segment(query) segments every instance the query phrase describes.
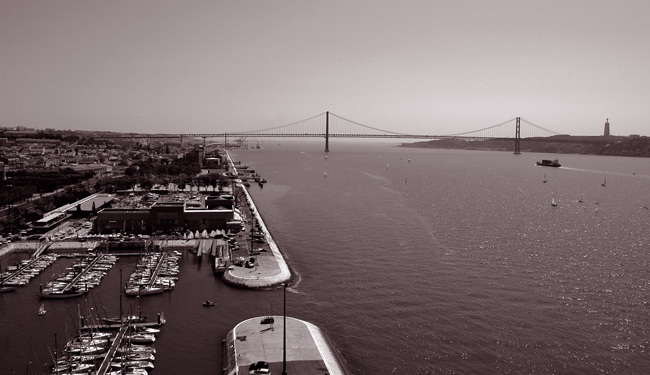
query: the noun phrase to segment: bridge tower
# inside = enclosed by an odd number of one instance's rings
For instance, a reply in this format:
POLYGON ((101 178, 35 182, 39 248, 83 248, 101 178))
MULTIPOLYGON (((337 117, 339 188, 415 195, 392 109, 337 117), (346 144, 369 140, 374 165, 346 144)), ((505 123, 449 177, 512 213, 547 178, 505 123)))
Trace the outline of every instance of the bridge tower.
POLYGON ((515 147, 514 154, 520 154, 520 142, 521 138, 520 131, 520 117, 516 117, 516 128, 515 143, 515 147))
POLYGON ((325 139, 325 152, 329 152, 329 111, 326 111, 326 120, 325 139))

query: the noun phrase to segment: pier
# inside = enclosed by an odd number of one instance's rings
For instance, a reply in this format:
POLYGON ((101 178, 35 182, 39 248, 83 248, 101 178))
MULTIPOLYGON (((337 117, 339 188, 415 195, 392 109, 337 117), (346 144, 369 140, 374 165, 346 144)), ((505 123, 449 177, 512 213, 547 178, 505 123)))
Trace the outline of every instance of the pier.
POLYGON ((49 248, 52 243, 53 242, 44 242, 46 243, 41 244, 32 256, 33 258, 37 258, 39 257, 49 248))
POLYGON ((168 255, 163 253, 158 260, 158 261, 154 270, 153 271, 149 281, 148 286, 152 287, 155 283, 159 273, 161 267, 164 262, 167 256, 168 255))
MULTIPOLYGON (((29 262, 23 265, 17 270, 10 275, 3 279, 1 285, 9 286, 18 285, 24 285, 15 283, 16 280, 23 277, 28 271, 33 271, 35 269, 34 264, 41 262, 46 261, 46 259, 52 259, 48 262, 48 266, 53 262, 57 255, 50 256, 46 256, 40 255, 40 256, 32 258, 29 262)), ((40 273, 46 267, 42 267, 38 272, 40 273)), ((2 272, 0 269, 0 273, 2 272)))
POLYGON ((110 372, 111 368, 111 364, 117 350, 122 343, 122 340, 129 327, 128 325, 122 324, 120 328, 115 337, 101 364, 97 370, 94 374, 97 375, 104 375, 110 372))
MULTIPOLYGON (((246 239, 250 240, 251 246, 248 250, 248 256, 254 256, 256 265, 252 268, 240 267, 230 267, 224 274, 223 278, 225 282, 234 286, 255 289, 267 288, 277 286, 291 278, 291 274, 288 266, 278 247, 267 228, 246 187, 242 185, 240 185, 245 200, 242 204, 247 206, 250 216, 243 220, 245 229, 239 233, 246 239), (261 239, 265 245, 258 246, 264 249, 264 252, 256 251, 254 243, 255 238, 261 239)), ((226 153, 228 162, 235 174, 237 170, 228 153, 226 153)))
MULTIPOLYGON (((83 324, 81 329, 90 331, 95 330, 117 330, 122 327, 122 323, 107 323, 103 324, 83 324)), ((129 325, 136 328, 150 328, 159 327, 163 325, 166 321, 162 314, 158 314, 158 320, 154 322, 130 322, 129 325)))
POLYGON ((235 326, 229 333, 223 343, 223 351, 224 363, 223 374, 230 375, 237 375, 248 374, 250 365, 261 361, 268 363, 270 374, 282 374, 284 369, 288 374, 315 375, 348 375, 349 371, 346 367, 340 354, 330 345, 330 341, 325 332, 313 324, 294 318, 286 317, 286 333, 282 315, 251 318, 244 321, 235 326))
POLYGON ((103 255, 98 255, 76 276, 73 279, 69 284, 65 286, 62 290, 63 293, 67 293, 71 291, 73 287, 75 287, 77 283, 88 271, 92 269, 95 264, 101 259, 103 258, 103 255))

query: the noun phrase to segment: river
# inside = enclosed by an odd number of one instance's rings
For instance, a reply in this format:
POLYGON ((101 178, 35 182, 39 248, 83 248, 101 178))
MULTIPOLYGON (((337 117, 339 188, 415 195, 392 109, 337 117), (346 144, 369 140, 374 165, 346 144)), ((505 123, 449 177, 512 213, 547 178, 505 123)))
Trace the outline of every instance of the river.
MULTIPOLYGON (((354 374, 492 374, 565 373, 646 374, 650 361, 647 351, 650 318, 647 305, 650 225, 650 166, 647 159, 592 156, 398 148, 385 144, 336 141, 330 142, 331 153, 324 153, 322 143, 296 142, 264 142, 261 149, 235 150, 230 154, 269 180, 263 189, 254 184, 249 189, 267 225, 296 276, 287 294, 287 314, 316 324, 328 332, 354 374), (535 167, 535 160, 559 157, 562 168, 535 167)), ((155 374, 216 374, 221 372, 221 340, 236 323, 250 317, 282 312, 282 291, 249 291, 230 288, 212 276, 209 261, 186 253, 181 260, 181 276, 174 290, 161 296, 142 297, 142 310, 151 315, 163 310, 168 322, 158 336, 155 374), (218 302, 214 308, 203 308, 200 303, 208 298, 218 302)), ((63 301, 46 301, 47 315, 38 317, 38 283, 47 281, 51 269, 17 292, 0 295, 0 374, 24 373, 28 362, 30 373, 40 373, 57 331, 60 338, 75 319, 77 309, 104 309, 114 314, 118 308, 119 268, 127 278, 136 258, 123 257, 90 297, 63 301)), ((134 299, 125 299, 125 306, 134 306, 134 299)), ((64 267, 66 261, 59 261, 54 267, 64 267)))

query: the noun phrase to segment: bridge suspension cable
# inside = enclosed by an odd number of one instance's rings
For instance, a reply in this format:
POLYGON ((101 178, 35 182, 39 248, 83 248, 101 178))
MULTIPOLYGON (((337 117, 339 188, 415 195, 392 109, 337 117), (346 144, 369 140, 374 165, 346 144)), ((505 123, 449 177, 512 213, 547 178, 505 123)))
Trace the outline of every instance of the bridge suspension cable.
POLYGON ((347 122, 361 127, 364 128, 373 130, 389 134, 400 135, 407 135, 409 134, 405 133, 390 131, 370 126, 359 123, 342 117, 330 112, 330 115, 334 117, 347 122))
MULTIPOLYGON (((303 125, 308 124, 308 127, 313 127, 314 120, 318 120, 318 119, 326 114, 325 112, 316 115, 309 118, 287 124, 268 128, 250 131, 243 131, 239 133, 242 133, 254 135, 257 133, 271 132, 277 130, 295 127, 299 125, 303 125)), ((323 134, 324 129, 319 132, 323 134)))
POLYGON ((476 134, 489 131, 489 130, 497 128, 514 121, 517 119, 513 118, 511 119, 498 124, 486 127, 481 129, 465 132, 450 134, 447 136, 460 136, 472 134, 476 134))
POLYGON ((563 133, 556 132, 554 131, 535 124, 522 118, 521 117, 521 122, 523 122, 535 128, 554 135, 560 135, 563 133))

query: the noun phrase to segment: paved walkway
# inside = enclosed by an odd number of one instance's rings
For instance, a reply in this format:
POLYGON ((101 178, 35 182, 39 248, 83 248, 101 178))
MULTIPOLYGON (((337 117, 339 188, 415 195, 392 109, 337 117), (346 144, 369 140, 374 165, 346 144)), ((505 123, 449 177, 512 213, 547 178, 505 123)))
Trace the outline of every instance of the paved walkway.
MULTIPOLYGON (((268 317, 259 317, 246 320, 238 324, 228 335, 227 345, 229 345, 227 354, 230 358, 226 362, 232 365, 228 374, 248 374, 250 364, 260 361, 268 362, 272 374, 281 374, 283 369, 283 333, 284 325, 282 316, 273 316, 274 324, 261 324, 262 320, 268 317)), ((330 345, 325 333, 315 325, 295 318, 287 317, 286 342, 286 369, 288 374, 315 375, 344 375, 350 373, 339 360, 340 356, 330 345)))
MULTIPOLYGON (((241 247, 238 251, 233 252, 233 257, 243 257, 247 259, 254 257, 256 261, 253 268, 234 266, 223 274, 224 280, 231 285, 248 288, 267 288, 279 285, 284 282, 288 282, 291 276, 288 266, 277 245, 271 235, 245 186, 240 186, 243 192, 246 201, 241 204, 240 211, 246 215, 244 229, 236 238, 241 247), (263 243, 251 241, 251 232, 255 222, 259 225, 264 239, 263 243)), ((233 169, 234 167, 228 154, 228 159, 233 169)))

